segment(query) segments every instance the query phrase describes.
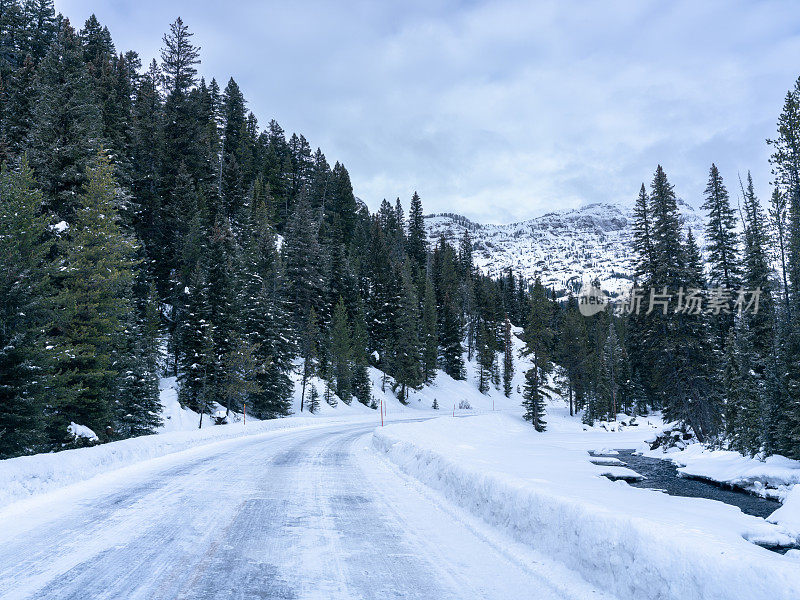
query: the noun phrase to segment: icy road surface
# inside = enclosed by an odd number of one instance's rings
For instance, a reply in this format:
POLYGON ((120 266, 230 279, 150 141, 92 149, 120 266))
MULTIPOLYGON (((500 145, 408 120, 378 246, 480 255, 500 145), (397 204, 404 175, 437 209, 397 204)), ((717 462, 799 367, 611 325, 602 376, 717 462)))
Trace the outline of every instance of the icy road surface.
POLYGON ((277 432, 227 441, 135 465, 44 496, 13 505, 0 511, 0 598, 121 599, 185 598, 190 599, 266 598, 273 599, 413 598, 432 600, 460 598, 608 599, 566 568, 514 542, 445 501, 440 495, 405 477, 367 448, 373 425, 343 424, 277 432))

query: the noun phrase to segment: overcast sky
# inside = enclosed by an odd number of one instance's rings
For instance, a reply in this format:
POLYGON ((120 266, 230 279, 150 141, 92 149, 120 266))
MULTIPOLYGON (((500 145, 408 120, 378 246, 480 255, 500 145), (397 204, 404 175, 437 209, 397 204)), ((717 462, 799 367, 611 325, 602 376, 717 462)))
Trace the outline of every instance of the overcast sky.
POLYGON ((555 209, 602 201, 632 201, 643 179, 649 182, 657 163, 663 164, 680 197, 699 206, 710 163, 716 162, 733 193, 738 187, 737 174, 751 170, 763 201, 770 194, 767 137, 772 137, 785 93, 800 74, 800 8, 793 0, 768 2, 660 1, 535 2, 517 1, 288 2, 173 0, 56 0, 56 7, 79 28, 92 12, 110 29, 118 50, 137 49, 145 62, 157 55, 168 24, 180 15, 194 33, 194 42, 202 47, 200 73, 224 84, 233 75, 263 127, 273 117, 289 132, 302 133, 333 162, 345 163, 357 194, 373 209, 385 198, 401 197, 406 208, 413 189, 420 193, 426 212, 457 212, 484 222, 510 222, 555 209))

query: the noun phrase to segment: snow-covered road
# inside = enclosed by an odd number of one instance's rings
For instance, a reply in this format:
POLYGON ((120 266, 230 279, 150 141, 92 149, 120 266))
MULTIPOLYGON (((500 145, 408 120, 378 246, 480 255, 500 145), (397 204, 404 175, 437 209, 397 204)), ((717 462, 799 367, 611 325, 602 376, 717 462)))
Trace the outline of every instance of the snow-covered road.
POLYGON ((368 448, 373 424, 340 424, 277 432, 227 441, 156 459, 2 509, 0 519, 0 598, 148 598, 320 598, 417 598, 426 599, 473 598, 600 599, 609 597, 589 586, 574 573, 521 545, 445 501, 441 496, 395 470, 368 448))

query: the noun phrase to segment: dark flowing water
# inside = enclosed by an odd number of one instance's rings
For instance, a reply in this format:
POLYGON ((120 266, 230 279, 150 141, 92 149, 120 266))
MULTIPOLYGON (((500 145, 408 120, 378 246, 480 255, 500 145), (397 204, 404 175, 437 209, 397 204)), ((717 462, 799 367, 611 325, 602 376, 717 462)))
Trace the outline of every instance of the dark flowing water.
MULTIPOLYGON (((763 498, 741 491, 726 489, 709 482, 679 476, 675 465, 671 461, 635 455, 633 450, 618 450, 619 454, 615 455, 592 454, 596 457, 616 458, 646 479, 628 483, 634 487, 656 489, 671 495, 712 499, 739 507, 744 513, 763 518, 767 517, 782 505, 777 501, 763 498)), ((783 553, 789 548, 768 548, 783 553)))

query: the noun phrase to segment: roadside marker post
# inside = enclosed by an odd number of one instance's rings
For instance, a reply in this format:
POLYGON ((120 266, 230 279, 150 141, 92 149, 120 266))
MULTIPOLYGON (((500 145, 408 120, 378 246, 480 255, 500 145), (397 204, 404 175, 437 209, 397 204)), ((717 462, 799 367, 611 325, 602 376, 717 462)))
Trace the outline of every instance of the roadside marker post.
POLYGON ((244 402, 243 405, 243 425, 246 425, 246 402, 244 402))

